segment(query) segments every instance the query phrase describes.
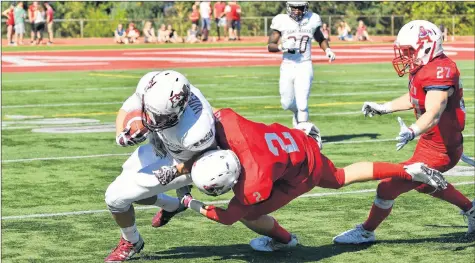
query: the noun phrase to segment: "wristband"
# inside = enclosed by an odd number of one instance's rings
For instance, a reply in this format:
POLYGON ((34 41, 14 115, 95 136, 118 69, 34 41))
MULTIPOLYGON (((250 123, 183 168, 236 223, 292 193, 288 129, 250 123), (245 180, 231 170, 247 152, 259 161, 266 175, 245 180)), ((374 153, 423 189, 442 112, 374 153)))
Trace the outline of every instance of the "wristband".
POLYGON ((327 53, 332 51, 331 50, 330 48, 326 48, 325 51, 326 54, 329 54, 327 53))
POLYGON ((197 200, 193 199, 192 199, 189 204, 188 207, 195 211, 199 213, 201 212, 201 208, 205 207, 203 206, 205 205, 201 202, 197 200))
POLYGON ((409 128, 413 133, 414 134, 414 138, 420 135, 421 134, 421 130, 416 124, 412 124, 409 128))

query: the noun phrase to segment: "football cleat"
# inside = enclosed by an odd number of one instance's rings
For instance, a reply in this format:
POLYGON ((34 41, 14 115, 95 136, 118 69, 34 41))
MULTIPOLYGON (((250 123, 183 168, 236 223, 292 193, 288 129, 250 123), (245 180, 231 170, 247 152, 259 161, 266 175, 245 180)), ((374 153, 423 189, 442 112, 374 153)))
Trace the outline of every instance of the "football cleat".
POLYGON ((461 214, 465 217, 468 224, 467 236, 468 235, 475 234, 475 198, 472 203, 473 205, 473 207, 469 210, 465 212, 461 210, 461 214))
POLYGON ((175 215, 180 213, 186 210, 187 209, 184 205, 180 203, 179 208, 176 210, 171 212, 165 211, 167 210, 162 209, 158 212, 156 214, 153 218, 152 221, 152 227, 156 228, 161 227, 167 224, 175 215))
POLYGON ((123 262, 129 259, 137 253, 138 253, 142 250, 144 246, 144 242, 141 236, 140 236, 139 240, 137 243, 133 244, 121 237, 120 241, 117 247, 105 258, 104 262, 108 263, 117 262, 123 262))
POLYGON ((250 245, 255 251, 270 252, 285 249, 296 247, 299 242, 296 236, 297 235, 291 234, 291 238, 290 242, 286 244, 278 242, 271 238, 266 236, 261 236, 263 237, 256 238, 250 241, 250 245))
POLYGON ((447 182, 443 176, 442 173, 434 169, 429 168, 425 164, 421 163, 416 163, 404 166, 406 172, 412 176, 412 180, 418 182, 424 183, 433 187, 437 190, 442 190, 447 188, 447 182))
POLYGON ((365 230, 361 224, 359 225, 358 225, 353 229, 344 232, 337 236, 333 237, 333 242, 337 244, 359 244, 370 243, 375 242, 375 235, 373 231, 369 231, 365 230))

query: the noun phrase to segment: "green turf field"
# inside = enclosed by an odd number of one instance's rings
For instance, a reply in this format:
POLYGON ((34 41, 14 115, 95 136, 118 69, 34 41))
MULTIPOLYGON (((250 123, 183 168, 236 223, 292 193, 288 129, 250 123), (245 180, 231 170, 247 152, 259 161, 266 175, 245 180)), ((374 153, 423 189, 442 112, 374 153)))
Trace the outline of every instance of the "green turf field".
MULTIPOLYGON (((89 125, 97 126, 114 122, 116 112, 126 98, 131 95, 138 80, 147 70, 98 72, 24 73, 2 74, 2 218, 2 262, 100 262, 118 242, 119 232, 109 213, 100 211, 91 214, 29 218, 10 218, 14 216, 96 210, 105 210, 104 193, 108 185, 119 174, 126 155, 68 159, 64 157, 131 153, 135 148, 123 148, 116 146, 113 132, 100 133, 54 134, 31 132, 35 128, 59 126, 54 124, 26 123, 32 120, 18 120, 18 115, 35 117, 37 121, 46 118, 77 118, 100 121, 89 125), (54 158, 47 160, 23 160, 30 158, 54 158)), ((351 192, 358 190, 375 189, 375 182, 349 186, 339 191, 316 189, 311 193, 336 193, 331 195, 298 199, 274 214, 281 224, 299 236, 302 245, 292 251, 267 254, 253 252, 247 242, 258 236, 238 223, 230 227, 219 225, 188 211, 180 215, 162 229, 153 229, 149 222, 157 209, 137 210, 137 224, 146 243, 145 248, 136 262, 402 262, 473 262, 475 255, 475 239, 463 237, 467 227, 457 208, 422 194, 409 193, 397 200, 392 214, 376 233, 379 242, 371 246, 336 246, 331 243, 332 237, 362 222, 366 217, 374 197, 374 192, 351 192)), ((383 140, 395 138, 399 131, 397 116, 401 116, 409 126, 414 118, 411 112, 401 113, 366 119, 359 113, 362 103, 368 100, 381 102, 389 100, 407 91, 407 78, 398 78, 391 65, 385 64, 331 65, 316 65, 310 106, 311 120, 319 126, 326 144, 323 151, 340 167, 357 161, 401 161, 410 157, 416 143, 412 142, 399 152, 395 152, 395 142, 383 140)), ((279 67, 226 68, 186 69, 181 70, 196 87, 200 88, 214 107, 231 107, 250 119, 267 123, 276 122, 291 125, 290 113, 281 111, 278 90, 279 67)), ((474 156, 474 61, 458 62, 464 83, 467 112, 465 151, 469 156, 474 156)), ((449 176, 448 181, 455 183, 472 183, 475 178, 468 176, 449 176)), ((470 198, 474 198, 474 184, 464 184, 456 187, 470 198)), ((194 195, 205 201, 230 199, 230 194, 215 199, 204 196, 194 189, 194 195)))

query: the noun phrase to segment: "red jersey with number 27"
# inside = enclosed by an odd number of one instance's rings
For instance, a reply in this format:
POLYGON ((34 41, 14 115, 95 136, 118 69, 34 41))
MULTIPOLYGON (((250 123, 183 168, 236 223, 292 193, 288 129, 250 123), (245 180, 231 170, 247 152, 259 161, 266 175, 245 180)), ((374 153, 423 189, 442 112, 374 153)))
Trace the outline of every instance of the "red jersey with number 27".
POLYGON ((284 182, 290 185, 295 185, 310 180, 319 181, 320 174, 316 168, 322 166, 322 161, 318 145, 314 139, 308 136, 304 132, 275 123, 270 125, 254 122, 246 119, 230 109, 223 109, 215 113, 216 119, 216 136, 218 144, 222 149, 230 149, 236 154, 241 163, 242 172, 237 183, 233 189, 236 198, 242 205, 252 205, 268 199, 271 193, 273 186, 276 181, 284 182))
POLYGON ((462 134, 465 124, 465 111, 463 97, 463 90, 459 79, 460 75, 459 71, 455 63, 449 58, 446 55, 442 54, 431 61, 420 69, 414 74, 409 74, 409 91, 416 117, 418 118, 425 113, 426 95, 430 90, 448 90, 453 87, 454 93, 449 97, 446 108, 441 116, 438 124, 420 137, 430 146, 436 149, 444 152, 459 147, 462 143, 462 134))

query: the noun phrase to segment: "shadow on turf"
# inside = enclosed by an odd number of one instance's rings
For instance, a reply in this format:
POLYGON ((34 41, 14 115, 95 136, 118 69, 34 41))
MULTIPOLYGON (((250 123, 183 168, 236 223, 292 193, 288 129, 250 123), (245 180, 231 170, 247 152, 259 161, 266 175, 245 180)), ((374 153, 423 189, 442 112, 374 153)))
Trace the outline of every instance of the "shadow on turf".
POLYGON ((312 262, 335 256, 343 253, 360 251, 366 249, 372 245, 356 246, 341 246, 330 244, 317 247, 312 247, 299 245, 297 248, 286 251, 280 251, 272 253, 258 252, 252 250, 248 244, 236 244, 235 245, 219 246, 189 246, 172 248, 168 250, 142 255, 135 259, 148 260, 199 259, 214 257, 219 257, 213 260, 219 261, 226 260, 241 260, 245 262, 253 262, 257 263, 264 262, 302 262, 312 262))
POLYGON ((445 244, 443 243, 452 244, 468 244, 466 245, 457 246, 452 250, 457 251, 464 250, 471 247, 475 247, 475 234, 468 235, 464 232, 455 232, 441 235, 437 237, 427 238, 404 239, 388 240, 378 240, 377 243, 380 244, 403 244, 403 243, 407 244, 424 243, 428 242, 445 244))
POLYGON ((322 140, 324 143, 333 142, 338 142, 352 139, 354 138, 369 137, 369 139, 375 139, 382 134, 372 133, 363 133, 361 134, 350 134, 342 135, 326 136, 322 136, 322 140))

